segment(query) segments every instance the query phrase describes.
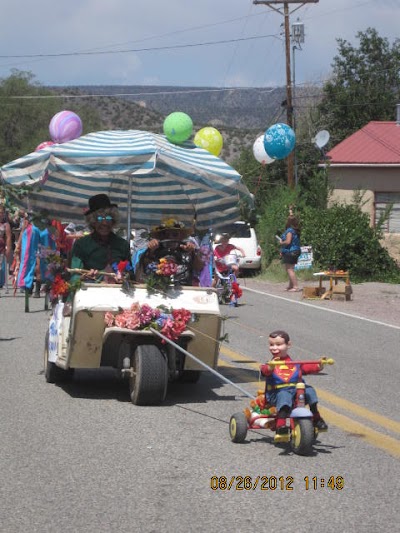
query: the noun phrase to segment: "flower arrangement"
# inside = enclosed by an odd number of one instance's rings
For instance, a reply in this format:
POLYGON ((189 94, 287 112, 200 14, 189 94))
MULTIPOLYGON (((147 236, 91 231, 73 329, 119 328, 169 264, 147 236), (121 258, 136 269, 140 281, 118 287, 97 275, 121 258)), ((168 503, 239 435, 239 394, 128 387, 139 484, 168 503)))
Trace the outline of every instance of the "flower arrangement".
POLYGON ((192 314, 187 309, 174 309, 161 305, 155 308, 153 308, 147 304, 140 304, 135 301, 129 309, 121 310, 115 314, 111 312, 106 312, 104 320, 107 327, 111 327, 115 326, 132 330, 143 330, 152 327, 173 341, 178 340, 183 331, 185 330, 188 323, 192 318, 192 314))
POLYGON ((41 259, 46 261, 45 278, 46 291, 48 292, 50 301, 54 303, 60 299, 65 302, 70 294, 74 294, 79 288, 81 284, 80 279, 73 282, 70 281, 71 275, 66 269, 66 260, 61 255, 59 251, 57 251, 42 247, 39 253, 41 259))
POLYGON ((264 391, 258 391, 258 394, 256 398, 250 401, 250 408, 245 408, 244 411, 247 419, 251 422, 253 418, 260 415, 269 416, 275 416, 277 411, 276 412, 276 407, 270 405, 266 402, 265 393, 264 391))
POLYGON ((153 262, 146 266, 146 283, 148 290, 158 290, 165 291, 174 281, 174 276, 178 271, 178 264, 171 258, 164 257, 159 259, 159 262, 153 262))

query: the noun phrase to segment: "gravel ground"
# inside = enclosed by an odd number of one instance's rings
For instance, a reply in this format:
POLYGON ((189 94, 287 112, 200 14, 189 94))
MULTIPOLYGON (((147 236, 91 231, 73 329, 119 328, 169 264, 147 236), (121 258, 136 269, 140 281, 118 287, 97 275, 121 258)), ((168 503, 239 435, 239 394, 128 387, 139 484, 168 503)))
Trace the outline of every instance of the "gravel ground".
MULTIPOLYGON (((256 278, 246 277, 240 279, 240 284, 242 288, 248 288, 261 291, 278 296, 319 306, 325 308, 363 317, 368 319, 382 322, 400 327, 400 285, 374 282, 356 284, 352 284, 353 293, 350 301, 338 300, 339 299, 329 300, 304 299, 302 292, 293 293, 285 291, 286 283, 277 283, 262 281, 256 278)), ((300 282, 300 287, 317 286, 318 282, 300 282)), ((323 284, 327 288, 329 281, 326 280, 323 284)))

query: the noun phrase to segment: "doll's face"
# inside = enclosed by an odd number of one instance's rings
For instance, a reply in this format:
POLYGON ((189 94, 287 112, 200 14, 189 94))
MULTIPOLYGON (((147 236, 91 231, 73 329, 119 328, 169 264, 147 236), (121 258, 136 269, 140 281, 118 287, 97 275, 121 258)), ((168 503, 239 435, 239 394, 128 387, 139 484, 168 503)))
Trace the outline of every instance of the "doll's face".
POLYGON ((286 341, 283 337, 278 336, 276 337, 269 337, 269 349, 274 359, 282 359, 286 357, 288 349, 291 343, 286 341))

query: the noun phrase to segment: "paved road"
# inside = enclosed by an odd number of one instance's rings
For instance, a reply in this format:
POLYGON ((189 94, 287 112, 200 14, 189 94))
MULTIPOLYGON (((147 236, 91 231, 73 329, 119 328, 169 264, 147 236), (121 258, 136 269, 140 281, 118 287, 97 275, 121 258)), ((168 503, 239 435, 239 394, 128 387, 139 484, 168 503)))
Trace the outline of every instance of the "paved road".
POLYGON ((161 407, 137 407, 130 404, 126 385, 110 371, 77 371, 73 383, 61 387, 45 383, 42 371, 43 338, 48 316, 43 310, 43 300, 31 300, 31 313, 24 314, 22 297, 0 297, 0 376, 0 530, 6 532, 127 532, 246 531, 256 528, 276 528, 281 531, 316 532, 352 531, 371 532, 396 529, 399 487, 399 417, 394 399, 398 390, 399 361, 398 352, 399 330, 251 292, 246 291, 239 309, 224 307, 226 329, 230 342, 224 343, 220 371, 251 393, 257 389, 258 365, 265 357, 268 331, 285 326, 293 338, 293 354, 300 357, 331 356, 338 362, 323 375, 310 377, 308 381, 317 387, 330 429, 317 443, 315 456, 298 457, 271 443, 272 432, 250 432, 244 445, 230 443, 227 424, 231 414, 244 408, 249 402, 241 393, 210 375, 204 376, 198 385, 171 386, 165 405, 161 407), (212 476, 234 479, 230 490, 210 490, 212 476), (260 480, 255 490, 242 490, 238 476, 247 476, 260 480), (344 478, 344 490, 327 487, 330 476, 344 478))

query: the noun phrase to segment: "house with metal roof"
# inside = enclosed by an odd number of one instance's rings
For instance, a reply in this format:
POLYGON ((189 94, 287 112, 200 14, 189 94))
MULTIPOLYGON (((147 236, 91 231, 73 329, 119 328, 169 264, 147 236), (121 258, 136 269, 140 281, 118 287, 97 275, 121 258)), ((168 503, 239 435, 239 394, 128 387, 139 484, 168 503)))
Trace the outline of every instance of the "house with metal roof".
POLYGON ((369 214, 371 225, 375 225, 386 208, 392 204, 391 213, 383 228, 385 244, 396 259, 400 259, 400 105, 397 105, 397 120, 392 122, 386 121, 372 121, 330 150, 326 155, 328 161, 326 163, 328 182, 333 188, 333 193, 330 202, 352 203, 354 199, 354 193, 359 191, 363 193, 363 204, 362 209, 369 214))

